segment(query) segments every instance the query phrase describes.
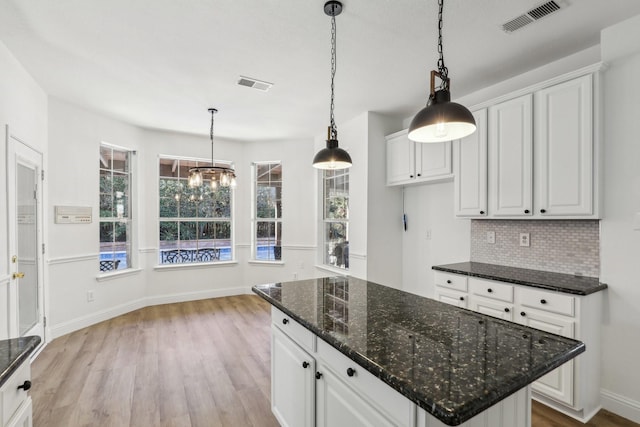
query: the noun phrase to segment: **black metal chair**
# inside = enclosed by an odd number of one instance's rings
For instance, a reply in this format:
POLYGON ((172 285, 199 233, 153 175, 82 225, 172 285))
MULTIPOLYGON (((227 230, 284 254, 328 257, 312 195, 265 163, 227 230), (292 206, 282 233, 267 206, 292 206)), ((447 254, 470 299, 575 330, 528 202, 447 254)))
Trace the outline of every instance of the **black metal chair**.
POLYGON ((106 272, 114 270, 117 270, 120 262, 120 260, 100 260, 99 263, 101 272, 106 272))

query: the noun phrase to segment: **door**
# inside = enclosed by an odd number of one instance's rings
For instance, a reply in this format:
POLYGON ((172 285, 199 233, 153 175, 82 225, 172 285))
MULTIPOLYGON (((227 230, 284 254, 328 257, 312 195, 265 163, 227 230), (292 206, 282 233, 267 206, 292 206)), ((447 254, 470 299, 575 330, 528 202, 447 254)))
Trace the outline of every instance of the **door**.
POLYGON ((44 313, 42 277, 42 185, 41 187, 42 155, 7 131, 8 158, 8 173, 7 180, 8 188, 9 246, 11 282, 9 288, 9 336, 39 335, 44 341, 44 313))
POLYGON ((529 94, 489 107, 489 159, 488 163, 489 175, 489 190, 490 209, 492 216, 532 216, 532 95, 529 94))

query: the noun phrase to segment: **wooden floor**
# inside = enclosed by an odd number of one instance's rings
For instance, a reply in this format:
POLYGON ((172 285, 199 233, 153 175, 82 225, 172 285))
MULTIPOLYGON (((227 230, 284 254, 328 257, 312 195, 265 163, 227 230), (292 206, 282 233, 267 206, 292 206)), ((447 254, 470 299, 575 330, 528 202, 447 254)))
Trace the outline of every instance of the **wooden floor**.
MULTIPOLYGON (((45 348, 32 365, 33 382, 32 395, 35 427, 70 427, 91 426, 136 427, 181 426, 278 427, 277 423, 270 410, 270 306, 256 296, 245 295, 144 308, 56 339, 45 348)), ((534 402, 532 427, 569 427, 582 425, 534 402)), ((625 427, 638 425, 602 411, 587 425, 601 427, 625 427)))

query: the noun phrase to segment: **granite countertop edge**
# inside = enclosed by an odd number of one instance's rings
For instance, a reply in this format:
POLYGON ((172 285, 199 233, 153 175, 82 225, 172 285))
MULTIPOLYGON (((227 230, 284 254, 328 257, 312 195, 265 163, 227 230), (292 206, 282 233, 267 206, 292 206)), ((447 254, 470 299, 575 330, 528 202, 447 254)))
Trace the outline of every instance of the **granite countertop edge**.
POLYGON ((518 271, 522 274, 526 274, 527 271, 545 275, 563 277, 568 279, 573 278, 578 281, 590 279, 584 276, 575 276, 567 274, 552 272, 547 272, 540 270, 523 269, 516 267, 511 267, 491 264, 472 262, 459 263, 442 265, 435 265, 431 267, 434 270, 464 275, 486 279, 500 281, 536 288, 577 295, 584 296, 607 289, 608 285, 600 282, 587 288, 580 289, 564 286, 560 284, 551 284, 540 281, 526 280, 511 276, 507 273, 503 274, 494 274, 472 271, 473 265, 486 266, 493 268, 504 268, 505 270, 518 271), (469 264, 468 268, 459 266, 469 264))
MULTIPOLYGON (((2 387, 9 377, 26 361, 27 361, 30 355, 37 347, 41 343, 41 338, 38 336, 30 336, 19 338, 22 339, 29 339, 26 346, 22 349, 21 353, 12 360, 0 373, 0 387, 2 387)), ((10 341, 8 340, 0 340, 0 345, 5 341, 10 341)))
POLYGON ((302 325, 307 329, 349 358, 364 368, 373 375, 447 425, 456 426, 468 420, 508 397, 539 378, 585 351, 585 344, 580 342, 573 351, 564 355, 551 360, 542 368, 513 379, 508 388, 509 392, 493 393, 482 398, 468 403, 455 412, 452 412, 430 400, 396 376, 389 373, 373 361, 340 342, 329 334, 302 318, 271 297, 260 290, 258 286, 253 286, 252 290, 255 294, 268 302, 302 325))

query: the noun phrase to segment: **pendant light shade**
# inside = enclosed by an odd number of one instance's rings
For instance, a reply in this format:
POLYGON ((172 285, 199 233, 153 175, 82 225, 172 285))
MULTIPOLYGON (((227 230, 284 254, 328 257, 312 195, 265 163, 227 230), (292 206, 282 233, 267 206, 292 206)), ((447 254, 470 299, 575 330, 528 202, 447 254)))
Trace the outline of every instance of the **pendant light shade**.
POLYGON ((349 154, 338 146, 337 131, 334 116, 334 82, 336 70, 336 31, 335 16, 339 15, 343 9, 342 2, 331 0, 325 3, 323 12, 332 18, 331 37, 331 91, 330 114, 330 125, 328 128, 328 132, 326 148, 319 151, 315 156, 313 160, 313 167, 320 169, 344 169, 352 166, 352 161, 349 154))
POLYGON ((439 0, 438 29, 439 27, 438 50, 439 54, 438 71, 432 70, 430 81, 430 95, 426 107, 419 111, 413 119, 409 127, 408 138, 416 142, 435 143, 459 139, 472 134, 476 129, 475 119, 470 111, 463 105, 450 101, 450 79, 448 75, 448 70, 444 63, 442 43, 442 24, 443 0, 439 0), (441 81, 440 89, 436 90, 435 80, 437 76, 441 81))

